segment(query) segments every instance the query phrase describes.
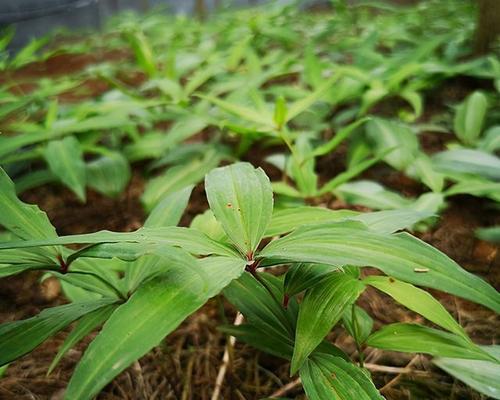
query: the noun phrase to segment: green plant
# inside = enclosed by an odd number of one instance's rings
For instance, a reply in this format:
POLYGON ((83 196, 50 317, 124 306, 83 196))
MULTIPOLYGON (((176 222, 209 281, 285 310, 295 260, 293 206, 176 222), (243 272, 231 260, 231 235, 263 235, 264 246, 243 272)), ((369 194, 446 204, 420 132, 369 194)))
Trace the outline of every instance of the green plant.
POLYGON ((158 343, 209 298, 222 292, 248 319, 244 326, 223 328, 250 344, 291 361, 291 374, 299 372, 306 392, 310 399, 343 398, 381 398, 364 369, 362 354, 357 367, 342 350, 323 340, 329 331, 341 320, 360 348, 366 345, 395 351, 422 352, 436 356, 500 362, 497 358, 473 343, 458 324, 437 300, 416 285, 438 289, 476 302, 498 312, 500 308, 500 294, 481 279, 467 272, 439 251, 406 233, 394 233, 429 215, 409 210, 362 214, 311 207, 302 207, 273 212, 273 196, 270 182, 264 172, 244 162, 212 170, 206 177, 205 184, 209 205, 219 229, 210 228, 207 223, 193 225, 204 226, 214 239, 197 229, 175 227, 189 198, 190 188, 166 197, 155 207, 142 229, 129 233, 105 232, 59 237, 45 215, 38 208, 24 204, 16 198, 13 184, 2 170, 0 177, 0 203, 5 212, 0 215, 0 224, 7 228, 9 241, 0 242, 0 275, 5 276, 29 269, 46 270, 72 287, 83 289, 78 295, 72 290, 73 303, 49 309, 30 319, 0 325, 0 365, 4 365, 29 352, 48 337, 74 321, 79 321, 63 346, 58 357, 94 328, 103 323, 103 328, 90 345, 77 366, 66 392, 66 398, 90 399, 127 366, 158 343), (367 286, 373 286, 441 328, 399 323, 388 325, 372 334, 369 316, 353 304, 367 286), (283 264, 291 266, 284 277, 276 277, 259 269, 283 264), (361 277, 360 270, 367 265, 376 267, 387 276, 361 277), (263 246, 262 238, 283 236, 263 246), (88 245, 76 250, 65 248, 67 244, 88 245), (297 295, 306 291, 300 303, 297 295))

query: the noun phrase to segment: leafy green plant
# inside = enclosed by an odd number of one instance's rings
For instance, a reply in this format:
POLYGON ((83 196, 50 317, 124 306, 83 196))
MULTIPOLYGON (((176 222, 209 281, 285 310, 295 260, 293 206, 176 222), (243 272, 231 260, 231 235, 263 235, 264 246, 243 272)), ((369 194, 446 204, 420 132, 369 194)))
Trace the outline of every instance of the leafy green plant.
POLYGON ((131 233, 103 232, 59 237, 45 215, 37 208, 20 202, 7 175, 2 170, 0 203, 7 212, 0 214, 0 221, 14 240, 0 242, 0 274, 6 276, 29 269, 45 270, 84 292, 76 301, 66 305, 48 309, 30 319, 0 325, 0 365, 5 365, 30 351, 50 336, 75 321, 79 321, 61 349, 57 358, 90 331, 104 322, 102 329, 89 346, 76 368, 65 394, 66 398, 91 399, 112 379, 136 359, 156 345, 185 318, 221 291, 245 316, 247 324, 223 329, 260 349, 290 360, 292 374, 299 372, 309 399, 340 398, 347 396, 359 398, 381 398, 363 367, 362 357, 358 367, 341 350, 323 339, 341 319, 358 344, 396 351, 424 352, 435 356, 499 362, 497 358, 473 343, 441 304, 428 293, 414 285, 438 289, 476 302, 498 312, 500 308, 500 294, 481 279, 467 272, 442 253, 407 233, 395 233, 429 215, 409 210, 363 214, 310 207, 303 207, 273 212, 273 194, 269 180, 263 171, 244 162, 212 170, 206 177, 205 184, 210 209, 224 234, 212 238, 195 228, 175 227, 189 198, 190 188, 165 197, 152 212, 142 229, 131 233), (369 317, 353 304, 367 286, 373 286, 424 317, 441 329, 402 323, 388 325, 372 334, 369 317), (283 278, 259 269, 283 264, 291 266, 283 278), (377 268, 387 276, 362 277, 359 270, 368 265, 377 268), (262 239, 272 236, 283 236, 263 246, 262 239), (67 244, 87 245, 77 250, 66 249, 67 244), (298 294, 306 291, 300 302, 298 294))

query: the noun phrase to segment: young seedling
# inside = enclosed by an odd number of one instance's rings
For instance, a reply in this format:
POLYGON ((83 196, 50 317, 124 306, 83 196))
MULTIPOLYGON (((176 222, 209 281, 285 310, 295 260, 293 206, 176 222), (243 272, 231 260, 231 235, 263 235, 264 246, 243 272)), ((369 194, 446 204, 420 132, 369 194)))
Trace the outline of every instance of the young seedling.
POLYGON ((0 242, 0 274, 4 276, 30 269, 47 270, 73 286, 83 288, 88 295, 67 305, 48 309, 30 319, 0 325, 0 366, 11 362, 32 350, 47 338, 74 321, 80 321, 61 349, 62 353, 93 329, 105 321, 101 330, 89 346, 77 366, 65 394, 66 399, 90 399, 132 362, 146 353, 210 298, 221 292, 246 316, 247 324, 225 330, 261 349, 291 361, 291 374, 299 373, 307 395, 312 400, 351 398, 381 399, 380 395, 367 374, 340 349, 323 339, 341 319, 360 347, 366 345, 394 351, 421 352, 442 357, 463 358, 498 363, 497 358, 473 343, 460 326, 431 295, 414 285, 441 290, 476 302, 498 312, 500 308, 500 294, 483 280, 467 272, 438 250, 406 233, 396 233, 429 215, 409 210, 362 214, 311 207, 301 207, 273 213, 273 194, 269 180, 263 171, 244 162, 212 170, 206 177, 205 184, 210 208, 225 235, 211 238, 195 228, 176 228, 191 189, 176 193, 160 202, 141 229, 128 233, 103 231, 88 234, 59 237, 43 212, 18 200, 12 183, 3 171, 0 176, 0 204, 7 212, 0 214, 0 222, 10 233, 13 240, 0 242), (368 315, 352 307, 366 286, 373 286, 433 323, 441 329, 406 323, 390 324, 372 334, 368 315), (284 280, 258 268, 291 265, 284 280), (361 279, 360 270, 366 266, 376 267, 386 275, 361 279), (67 244, 88 245, 77 251, 64 248, 67 244), (264 245, 262 239, 283 236, 264 245), (305 296, 300 303, 296 295, 303 291, 305 296))

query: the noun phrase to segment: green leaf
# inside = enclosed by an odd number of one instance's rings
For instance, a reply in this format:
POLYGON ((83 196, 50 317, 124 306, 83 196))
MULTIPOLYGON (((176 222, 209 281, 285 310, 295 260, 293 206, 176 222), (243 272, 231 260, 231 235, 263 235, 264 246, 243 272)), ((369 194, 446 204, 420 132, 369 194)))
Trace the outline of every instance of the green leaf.
POLYGON ((85 187, 87 180, 86 173, 86 169, 80 144, 77 139, 72 136, 68 136, 63 139, 50 141, 44 151, 44 156, 51 172, 64 184, 74 192, 81 201, 85 201, 85 187))
POLYGON ((265 232, 271 218, 273 207, 273 198, 271 186, 268 178, 262 169, 256 169, 249 163, 238 163, 228 166, 215 169, 206 176, 205 187, 209 204, 216 218, 222 225, 226 233, 241 253, 249 259, 253 259, 253 254, 265 232))
POLYGON ((336 81, 340 78, 341 74, 337 73, 328 78, 321 86, 319 86, 316 90, 312 92, 307 96, 293 103, 289 106, 288 111, 286 117, 286 122, 290 121, 298 115, 305 111, 315 103, 323 98, 336 81))
POLYGON ((337 271, 342 268, 326 264, 305 264, 300 263, 292 265, 285 275, 284 288, 285 293, 289 296, 293 296, 320 283, 334 271, 337 271))
POLYGON ((147 184, 141 199, 146 209, 151 210, 163 197, 195 184, 202 180, 207 173, 218 165, 221 157, 211 152, 202 159, 195 159, 185 164, 177 165, 168 169, 165 173, 150 180, 147 184))
POLYGON ((345 183, 335 189, 334 193, 349 204, 361 205, 375 209, 379 209, 383 210, 390 209, 395 209, 409 207, 411 204, 411 200, 406 198, 395 192, 387 189, 375 182, 363 180, 360 181, 345 183))
POLYGON ((437 356, 478 360, 495 361, 495 358, 491 356, 478 346, 460 336, 454 334, 415 324, 397 323, 385 326, 371 335, 366 341, 366 345, 385 350, 414 353, 423 353, 437 356))
POLYGON ((113 299, 103 299, 103 300, 84 302, 86 303, 74 303, 46 309, 36 316, 25 320, 5 323, 0 326, 0 367, 20 357, 32 350, 48 338, 68 325, 86 314, 115 302, 113 299))
MULTIPOLYGON (((184 262, 192 264, 192 268, 201 270, 204 274, 194 274, 192 269, 178 262, 170 267, 165 274, 140 286, 127 302, 118 308, 104 325, 101 331, 85 352, 72 377, 65 394, 65 399, 90 399, 99 393, 102 388, 129 365, 159 343, 185 319, 221 290, 232 280, 238 277, 243 271, 245 264, 243 260, 224 257, 212 257, 197 261, 186 257, 184 262)), ((172 262, 166 258, 167 263, 172 262)))
POLYGON ((372 118, 367 124, 367 135, 374 144, 379 153, 388 149, 395 149, 383 157, 385 161, 394 168, 401 171, 412 164, 419 150, 419 145, 417 137, 413 131, 407 126, 391 121, 378 118, 372 118))
POLYGON ((363 222, 368 227, 372 230, 381 233, 391 233, 406 229, 411 229, 413 225, 420 221, 424 220, 433 215, 431 212, 419 211, 411 209, 400 209, 398 210, 392 210, 364 213, 348 218, 351 220, 363 222))
POLYGON ((371 120, 367 117, 366 117, 355 121, 345 127, 341 128, 328 142, 315 148, 311 156, 317 157, 327 154, 331 152, 335 149, 346 139, 360 126, 366 122, 371 120))
POLYGON ((480 239, 492 242, 500 242, 500 225, 495 227, 478 229, 476 232, 477 235, 480 239))
POLYGON ((237 254, 236 251, 225 245, 219 243, 209 238, 201 232, 191 229, 179 227, 160 227, 158 228, 142 228, 134 232, 119 232, 103 231, 87 234, 62 236, 51 239, 43 239, 20 241, 4 242, 0 242, 0 250, 7 249, 27 248, 43 246, 78 244, 94 244, 102 246, 109 246, 109 251, 112 257, 119 255, 121 251, 126 252, 126 247, 128 243, 132 244, 131 248, 136 252, 139 248, 136 243, 153 245, 160 244, 181 247, 192 254, 201 255, 215 254, 233 256, 237 254), (120 250, 118 245, 114 250, 110 245, 114 243, 122 244, 122 250, 120 250))
POLYGON ((271 237, 290 232, 302 225, 322 222, 337 221, 346 219, 346 218, 358 215, 357 212, 349 210, 333 210, 321 207, 301 206, 302 207, 289 208, 273 212, 271 221, 265 233, 264 237, 271 237))
POLYGON ((91 312, 83 316, 72 331, 66 338, 63 344, 59 349, 57 354, 54 358, 47 372, 47 376, 52 372, 62 358, 67 352, 69 350, 93 330, 107 320, 114 310, 116 309, 117 305, 108 305, 91 312))
POLYGON ((286 123, 287 109, 286 102, 283 96, 279 96, 276 101, 274 111, 273 119, 276 125, 279 129, 286 123))
POLYGON ((162 199, 159 202, 149 215, 144 224, 144 228, 151 228, 172 226, 176 226, 179 222, 187 206, 193 187, 192 185, 166 196, 162 199))
POLYGON ((433 162, 437 169, 445 173, 449 172, 454 173, 475 174, 487 179, 491 179, 496 181, 500 181, 500 158, 492 154, 483 151, 470 149, 456 149, 438 153, 433 156, 433 162))
POLYGON ((365 287, 359 280, 355 279, 350 275, 341 272, 331 273, 331 274, 320 282, 307 291, 299 308, 299 313, 297 323, 294 352, 291 364, 291 374, 295 374, 303 364, 307 358, 340 319, 343 314, 345 309, 355 301, 365 287))
POLYGON ((275 260, 279 263, 292 262, 303 262, 335 265, 372 266, 381 270, 386 274, 407 282, 440 290, 462 297, 486 306, 498 312, 500 308, 500 294, 483 280, 464 270, 444 254, 424 242, 405 233, 391 234, 384 234, 369 230, 364 224, 354 221, 342 221, 312 225, 305 225, 288 235, 270 243, 258 254, 265 259, 275 260))
POLYGON ((359 344, 364 343, 371 333, 373 326, 374 322, 372 318, 367 314, 365 310, 358 306, 353 304, 351 308, 346 309, 344 313, 342 318, 343 324, 346 329, 349 333, 355 340, 359 344))
POLYGON ((383 398, 378 392, 374 385, 367 374, 357 366, 338 357, 326 355, 318 355, 307 361, 300 371, 300 377, 306 394, 310 400, 324 400, 328 399, 335 400, 382 400, 383 398))
POLYGON ((22 202, 17 198, 14 185, 4 170, 0 168, 0 206, 2 210, 0 213, 0 225, 14 234, 19 238, 27 240, 32 239, 53 238, 57 237, 55 229, 51 224, 46 214, 39 209, 36 205, 29 205, 22 202))
POLYGON ((153 51, 149 42, 147 38, 142 31, 132 30, 123 32, 125 37, 133 51, 136 58, 137 63, 142 69, 150 78, 156 76, 158 72, 155 61, 153 51))
POLYGON ((105 195, 112 197, 116 197, 123 192, 129 182, 131 175, 130 167, 128 162, 122 154, 115 152, 107 152, 106 154, 99 158, 88 163, 86 167, 86 179, 88 183, 88 186, 105 195))
POLYGON ((270 127, 274 126, 273 119, 251 108, 245 106, 232 103, 212 96, 204 95, 199 94, 198 97, 206 100, 218 106, 222 109, 247 121, 259 124, 265 126, 270 127))
POLYGON ((454 120, 454 127, 456 135, 460 138, 462 142, 468 145, 473 145, 478 139, 481 133, 486 113, 488 107, 488 103, 485 95, 479 91, 475 91, 467 97, 463 103, 458 106, 456 112, 454 120))
POLYGON ((497 358, 497 362, 489 361, 464 359, 450 358, 437 358, 433 359, 433 363, 451 375, 455 378, 460 380, 479 392, 489 397, 496 399, 500 399, 500 381, 498 378, 500 375, 500 355, 499 346, 484 346, 481 348, 493 356, 497 358))
POLYGON ((468 336, 463 329, 439 302, 427 292, 412 285, 395 279, 390 277, 375 276, 371 276, 364 279, 363 282, 374 287, 390 296, 398 302, 413 311, 421 315, 435 324, 451 332, 463 337, 464 339, 469 340, 468 336))

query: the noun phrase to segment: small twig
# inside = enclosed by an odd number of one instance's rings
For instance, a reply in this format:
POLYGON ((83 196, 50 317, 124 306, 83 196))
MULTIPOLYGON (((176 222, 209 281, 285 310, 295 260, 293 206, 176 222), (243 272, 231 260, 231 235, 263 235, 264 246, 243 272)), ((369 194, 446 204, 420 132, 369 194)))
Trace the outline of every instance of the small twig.
POLYGON ((276 391, 270 396, 271 398, 276 397, 280 397, 285 395, 290 391, 294 389, 301 384, 301 382, 300 378, 298 378, 293 381, 290 382, 281 388, 276 391))
MULTIPOLYGON (((230 360, 230 354, 231 350, 234 346, 236 339, 234 336, 230 336, 225 349, 222 360, 222 363, 219 369, 215 383, 214 390, 210 400, 218 400, 222 386, 227 370, 230 360)), ((243 315, 238 312, 234 321, 233 325, 236 326, 241 325, 243 321, 243 315)))
MULTIPOLYGON (((397 373, 399 374, 395 377, 380 389, 379 391, 382 393, 387 390, 392 386, 398 382, 402 374, 401 373, 397 373)), ((421 356, 417 355, 406 365, 406 367, 402 369, 409 369, 416 361, 420 359, 420 357, 421 356)))
POLYGON ((425 371, 417 370, 407 367, 402 368, 375 364, 368 363, 364 363, 364 367, 372 371, 377 372, 382 372, 390 374, 411 374, 420 375, 429 374, 425 371))

